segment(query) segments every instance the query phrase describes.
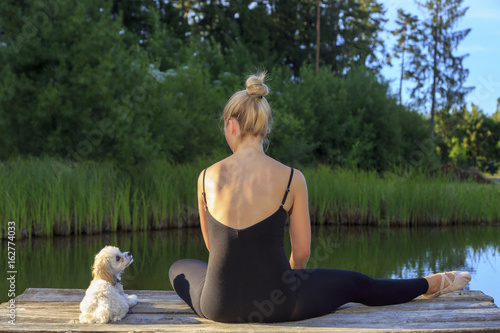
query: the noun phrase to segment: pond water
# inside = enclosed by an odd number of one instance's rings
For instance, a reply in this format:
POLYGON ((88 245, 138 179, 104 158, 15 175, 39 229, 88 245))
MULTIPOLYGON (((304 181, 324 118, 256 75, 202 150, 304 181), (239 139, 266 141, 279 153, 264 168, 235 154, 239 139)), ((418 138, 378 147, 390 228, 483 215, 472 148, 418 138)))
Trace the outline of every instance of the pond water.
MULTIPOLYGON (((313 226, 313 242, 308 267, 340 268, 359 271, 374 277, 409 278, 427 275, 431 273, 453 270, 469 270, 473 279, 466 289, 482 291, 495 298, 496 304, 500 305, 500 287, 498 276, 500 272, 500 226, 429 228, 382 228, 313 226)), ((172 290, 168 278, 168 269, 174 261, 183 258, 195 258, 207 261, 208 255, 199 228, 149 232, 104 234, 92 236, 78 236, 16 241, 16 296, 29 287, 52 288, 87 288, 91 279, 91 267, 94 255, 105 245, 116 245, 123 251, 133 251, 134 262, 125 272, 122 278, 125 289, 172 290)), ((0 286, 0 302, 9 300, 6 280, 0 286)), ((7 242, 2 241, 1 258, 7 261, 7 242)), ((286 251, 290 253, 288 240, 286 251)))

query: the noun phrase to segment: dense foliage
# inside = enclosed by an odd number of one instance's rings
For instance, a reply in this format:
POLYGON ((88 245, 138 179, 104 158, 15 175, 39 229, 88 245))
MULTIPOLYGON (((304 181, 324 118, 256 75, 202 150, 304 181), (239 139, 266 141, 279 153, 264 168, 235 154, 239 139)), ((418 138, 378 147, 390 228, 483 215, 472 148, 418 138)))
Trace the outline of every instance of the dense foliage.
MULTIPOLYGON (((437 114, 437 153, 443 157, 447 157, 454 163, 462 167, 475 166, 484 171, 494 174, 498 171, 500 164, 500 110, 498 110, 491 117, 487 117, 476 105, 472 104, 471 108, 453 108, 450 113, 443 110, 437 114)), ((500 98, 498 106, 500 108, 500 98)))
MULTIPOLYGON (((276 158, 295 165, 321 164, 351 168, 386 170, 395 166, 430 167, 436 162, 435 143, 429 137, 426 117, 400 104, 378 72, 384 61, 376 56, 383 53, 382 33, 384 20, 384 7, 376 0, 320 1, 321 24, 319 74, 314 73, 314 52, 316 48, 316 2, 305 0, 156 1, 150 0, 125 1, 7 0, 0 3, 0 160, 20 156, 55 156, 77 162, 90 159, 117 162, 122 166, 133 166, 149 160, 163 160, 176 163, 191 162, 204 155, 211 156, 224 154, 225 146, 220 130, 219 114, 230 95, 241 89, 246 75, 263 68, 269 71, 271 92, 268 99, 274 110, 275 121, 268 153, 276 158)), ((438 128, 440 153, 443 161, 453 158, 458 162, 498 159, 499 130, 498 121, 480 114, 487 119, 479 125, 488 139, 488 148, 474 148, 469 143, 466 116, 452 130, 438 128)))

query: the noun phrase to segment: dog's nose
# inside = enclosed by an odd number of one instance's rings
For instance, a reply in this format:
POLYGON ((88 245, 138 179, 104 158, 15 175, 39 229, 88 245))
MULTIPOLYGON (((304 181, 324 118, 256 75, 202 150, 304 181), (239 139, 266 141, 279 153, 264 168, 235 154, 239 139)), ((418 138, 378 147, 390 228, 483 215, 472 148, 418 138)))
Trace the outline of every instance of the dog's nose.
POLYGON ((132 256, 132 253, 130 252, 128 252, 127 255, 132 256))

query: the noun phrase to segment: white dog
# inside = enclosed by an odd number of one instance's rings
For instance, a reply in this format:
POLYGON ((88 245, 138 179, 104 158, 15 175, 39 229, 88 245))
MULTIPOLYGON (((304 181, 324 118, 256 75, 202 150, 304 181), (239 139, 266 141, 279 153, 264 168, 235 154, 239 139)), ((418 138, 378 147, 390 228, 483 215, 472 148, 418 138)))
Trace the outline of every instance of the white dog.
POLYGON ((106 246, 96 255, 92 270, 93 279, 80 305, 82 313, 79 318, 80 323, 92 323, 103 324, 112 321, 114 322, 122 319, 127 313, 129 308, 137 304, 138 300, 136 295, 129 296, 124 293, 120 278, 123 270, 133 262, 131 251, 122 253, 118 248, 111 246, 106 246))

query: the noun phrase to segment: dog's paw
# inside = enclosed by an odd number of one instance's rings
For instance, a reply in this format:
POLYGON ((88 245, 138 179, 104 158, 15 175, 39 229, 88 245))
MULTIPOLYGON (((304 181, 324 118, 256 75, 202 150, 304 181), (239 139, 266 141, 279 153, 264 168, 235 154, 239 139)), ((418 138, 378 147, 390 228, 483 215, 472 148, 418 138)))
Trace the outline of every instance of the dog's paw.
POLYGON ((116 315, 118 316, 116 316, 112 318, 111 319, 112 322, 116 322, 121 320, 122 318, 123 317, 116 315))
POLYGON ((129 295, 127 298, 127 302, 130 307, 135 306, 138 302, 138 297, 135 295, 129 295))

